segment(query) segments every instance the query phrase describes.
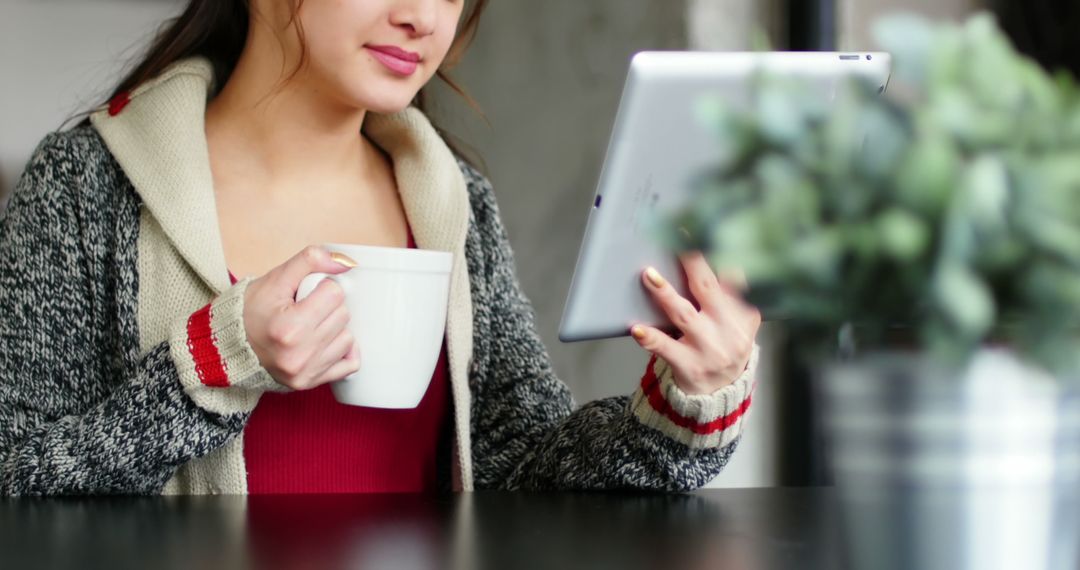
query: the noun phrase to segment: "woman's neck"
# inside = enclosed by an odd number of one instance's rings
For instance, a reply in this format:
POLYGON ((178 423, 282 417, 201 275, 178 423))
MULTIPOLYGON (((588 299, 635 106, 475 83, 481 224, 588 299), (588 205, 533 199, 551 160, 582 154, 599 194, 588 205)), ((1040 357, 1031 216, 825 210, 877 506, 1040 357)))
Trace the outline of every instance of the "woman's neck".
POLYGON ((278 89, 282 71, 281 63, 268 58, 242 58, 225 86, 208 104, 206 116, 206 132, 215 173, 269 191, 306 191, 314 180, 356 180, 371 176, 373 161, 378 160, 377 151, 360 133, 366 111, 325 98, 317 87, 303 81, 303 71, 293 81, 278 89))

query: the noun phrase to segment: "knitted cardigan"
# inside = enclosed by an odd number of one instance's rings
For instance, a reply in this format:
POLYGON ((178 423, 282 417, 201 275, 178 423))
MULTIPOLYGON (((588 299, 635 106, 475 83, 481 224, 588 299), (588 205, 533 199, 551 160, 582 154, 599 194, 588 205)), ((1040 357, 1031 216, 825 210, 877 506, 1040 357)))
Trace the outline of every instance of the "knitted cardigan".
MULTIPOLYGON (((80 494, 247 493, 242 448, 243 427, 262 392, 283 389, 262 367, 247 341, 242 314, 248 276, 231 285, 220 240, 204 126, 205 105, 214 92, 212 67, 199 57, 179 61, 157 77, 93 112, 90 124, 47 135, 37 147, 0 218, 0 493, 7 495, 80 494)), ((710 395, 689 396, 679 390, 664 359, 653 357, 634 395, 599 400, 577 408, 566 385, 557 378, 535 326, 533 310, 516 277, 514 256, 489 181, 453 155, 421 112, 412 108, 393 115, 368 115, 363 131, 391 157, 405 210, 419 248, 454 252, 447 331, 454 418, 452 485, 453 489, 647 489, 677 491, 699 488, 719 473, 737 445, 753 391, 758 347, 746 372, 734 383, 710 395)))

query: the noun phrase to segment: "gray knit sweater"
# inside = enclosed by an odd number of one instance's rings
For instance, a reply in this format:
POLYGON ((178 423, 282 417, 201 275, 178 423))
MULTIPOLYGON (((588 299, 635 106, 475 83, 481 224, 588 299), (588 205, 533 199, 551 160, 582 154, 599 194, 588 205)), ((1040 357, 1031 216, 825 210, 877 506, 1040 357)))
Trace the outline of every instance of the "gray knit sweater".
MULTIPOLYGON (((7 495, 127 493, 158 494, 177 468, 222 446, 242 432, 249 413, 220 414, 199 406, 182 386, 167 342, 140 354, 137 312, 139 284, 138 247, 140 197, 92 125, 48 135, 38 146, 0 218, 0 493, 7 495)), ((465 250, 473 307, 473 346, 468 385, 471 393, 471 458, 477 489, 650 489, 674 491, 696 489, 717 475, 735 449, 744 421, 732 421, 749 405, 749 395, 721 415, 706 411, 654 375, 655 357, 635 396, 600 400, 577 408, 567 387, 556 376, 534 324, 534 312, 515 275, 515 261, 490 183, 463 162, 471 209, 465 250), (704 436, 723 431, 724 437, 705 440, 704 436)))

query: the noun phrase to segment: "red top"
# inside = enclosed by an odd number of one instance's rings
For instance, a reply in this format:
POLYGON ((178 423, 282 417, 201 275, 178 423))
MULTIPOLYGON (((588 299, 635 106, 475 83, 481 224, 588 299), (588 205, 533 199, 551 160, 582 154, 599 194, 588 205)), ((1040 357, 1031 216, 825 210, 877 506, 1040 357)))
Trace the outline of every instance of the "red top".
MULTIPOLYGON (((449 418, 449 372, 445 339, 430 386, 418 407, 410 410, 392 410, 349 406, 336 402, 328 383, 308 391, 263 394, 244 430, 244 453, 249 494, 294 493, 424 492, 437 490, 436 461, 440 436, 449 418)), ((416 247, 410 230, 408 248, 416 247)))

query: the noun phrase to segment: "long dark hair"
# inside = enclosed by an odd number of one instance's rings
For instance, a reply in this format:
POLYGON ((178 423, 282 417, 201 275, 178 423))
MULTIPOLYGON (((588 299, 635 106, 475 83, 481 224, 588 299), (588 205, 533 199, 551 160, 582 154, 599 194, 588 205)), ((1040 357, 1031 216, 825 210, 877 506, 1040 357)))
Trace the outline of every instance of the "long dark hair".
MULTIPOLYGON (((217 89, 223 87, 238 63, 247 38, 250 19, 250 0, 190 0, 185 10, 178 16, 166 22, 156 35, 145 55, 110 93, 106 101, 111 101, 120 94, 129 92, 142 83, 156 76, 176 61, 193 56, 203 56, 211 62, 217 89)), ((473 0, 463 16, 459 31, 437 76, 479 113, 479 106, 446 72, 458 63, 475 36, 481 15, 489 0, 473 0)), ((297 16, 304 0, 291 0, 292 8, 290 23, 295 23, 301 46, 301 57, 298 65, 284 81, 288 81, 298 73, 306 62, 307 54, 304 39, 304 30, 297 16)), ((412 103, 422 111, 427 112, 425 87, 412 103)), ((463 153, 454 138, 436 127, 444 138, 459 155, 475 153, 463 153)), ((68 119, 83 117, 79 125, 88 124, 91 111, 86 111, 68 119)))

